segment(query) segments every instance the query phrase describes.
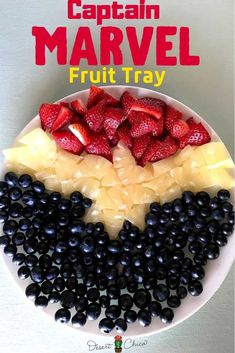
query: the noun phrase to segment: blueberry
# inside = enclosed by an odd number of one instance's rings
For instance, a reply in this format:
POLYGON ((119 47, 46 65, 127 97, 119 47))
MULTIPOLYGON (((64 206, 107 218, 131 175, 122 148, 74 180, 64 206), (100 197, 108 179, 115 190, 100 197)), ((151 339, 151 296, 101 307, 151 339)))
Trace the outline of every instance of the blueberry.
POLYGON ((99 302, 102 308, 107 308, 110 304, 110 298, 108 296, 104 295, 102 295, 101 297, 100 295, 99 302))
POLYGON ((30 238, 28 239, 24 242, 23 247, 24 251, 28 254, 33 254, 35 253, 37 249, 37 245, 38 241, 37 240, 33 238, 30 238))
POLYGON ((144 309, 141 309, 138 313, 138 320, 140 325, 144 327, 149 326, 151 323, 151 314, 148 310, 144 309))
POLYGON ((75 218, 82 218, 85 214, 85 210, 84 206, 80 205, 79 205, 72 207, 71 212, 72 217, 75 218))
POLYGON ((150 209, 152 213, 157 214, 160 212, 161 212, 161 207, 160 203, 156 202, 150 204, 150 209))
POLYGON ((40 292, 40 286, 38 284, 34 283, 30 284, 26 287, 25 293, 26 295, 29 299, 34 299, 39 296, 40 292))
POLYGON ((5 247, 5 246, 10 244, 10 238, 7 236, 0 236, 0 247, 5 247))
POLYGON ((67 244, 63 241, 58 241, 55 246, 55 250, 56 252, 61 254, 66 252, 68 248, 67 244))
POLYGON ((187 213, 189 217, 194 217, 196 216, 198 211, 196 206, 194 205, 189 205, 186 210, 187 213))
POLYGON ((28 218, 32 217, 33 213, 33 209, 31 207, 27 206, 23 208, 23 217, 28 218))
MULTIPOLYGON (((0 210, 5 210, 9 208, 11 204, 11 202, 8 197, 4 196, 2 197, 0 197, 0 210)), ((1 181, 0 184, 1 186, 1 181)), ((1 191, 0 193, 1 195, 1 191)))
POLYGON ((18 181, 21 188, 26 188, 30 187, 32 183, 32 179, 30 175, 26 174, 24 174, 20 176, 18 181))
POLYGON ((82 202, 83 207, 86 208, 90 208, 92 205, 92 200, 88 198, 84 198, 82 202))
POLYGON ((138 284, 142 284, 144 282, 145 276, 145 270, 141 268, 137 268, 134 272, 134 276, 133 274, 135 282, 140 283, 138 284))
POLYGON ((131 308, 133 305, 133 301, 132 297, 128 294, 123 294, 119 297, 118 302, 118 304, 121 309, 126 311, 127 310, 131 309, 131 308))
POLYGON ((210 242, 212 238, 211 234, 209 234, 207 230, 201 230, 197 235, 198 241, 203 244, 206 244, 210 242))
POLYGON ((193 259, 195 263, 196 264, 201 266, 205 266, 207 263, 207 258, 202 254, 196 254, 193 259))
POLYGON ((233 226, 232 225, 227 223, 223 223, 220 228, 221 233, 226 236, 227 236, 227 237, 232 235, 234 230, 233 226))
POLYGON ((187 289, 183 286, 179 286, 176 291, 177 296, 181 299, 184 299, 187 295, 187 289))
POLYGON ((83 327, 86 323, 87 319, 85 314, 81 313, 76 313, 72 318, 71 322, 74 327, 83 327))
POLYGON ((17 252, 17 247, 15 245, 11 244, 7 245, 6 245, 3 250, 5 255, 10 256, 8 257, 13 257, 17 252))
POLYGON ((220 221, 224 219, 225 215, 224 211, 221 209, 216 209, 212 211, 212 218, 218 221, 220 221))
POLYGON ((19 229, 22 231, 27 231, 29 228, 30 230, 31 222, 29 219, 21 219, 19 222, 19 229))
POLYGON ((88 288, 87 295, 87 299, 92 302, 94 302, 98 301, 99 297, 100 297, 100 293, 98 289, 96 288, 90 288, 89 290, 88 288))
POLYGON ((207 224, 207 228, 209 232, 213 234, 217 232, 219 228, 219 226, 220 226, 218 221, 214 220, 210 220, 207 224))
POLYGON ((115 326, 116 330, 118 333, 122 333, 126 331, 127 329, 127 324, 125 320, 121 318, 118 318, 115 322, 115 326))
POLYGON ((125 277, 120 275, 117 279, 116 284, 117 282, 117 286, 121 289, 125 289, 127 286, 127 281, 128 281, 125 277))
POLYGON ((9 236, 13 236, 17 232, 18 228, 18 223, 16 221, 12 220, 7 220, 9 221, 6 221, 3 227, 3 233, 9 236))
POLYGON ((188 287, 188 292, 193 296, 197 296, 201 294, 203 290, 202 284, 198 281, 194 281, 190 283, 188 287))
POLYGON ((37 298, 36 296, 35 303, 34 301, 36 307, 44 308, 47 307, 48 303, 48 300, 46 296, 38 296, 37 298))
POLYGON ((152 317, 156 317, 160 315, 161 313, 162 307, 160 303, 156 301, 151 301, 148 305, 148 309, 151 314, 152 317))
POLYGON ((108 251, 111 253, 115 254, 119 254, 121 251, 121 243, 117 240, 110 240, 110 241, 107 246, 108 251))
POLYGON ((75 302, 76 298, 74 293, 71 291, 67 290, 63 292, 62 293, 60 299, 60 304, 65 308, 69 309, 74 307, 75 306, 75 302))
POLYGON ((36 193, 35 193, 32 191, 25 191, 23 194, 22 198, 22 202, 27 206, 33 207, 36 203, 37 201, 37 197, 36 193))
POLYGON ((157 266, 155 273, 155 275, 158 280, 162 280, 166 278, 166 273, 167 275, 166 269, 162 266, 157 266))
POLYGON ((147 213, 145 217, 145 221, 147 225, 152 226, 156 226, 158 223, 157 216, 156 218, 155 214, 150 212, 151 213, 147 213))
POLYGON ((172 204, 174 212, 179 213, 183 211, 183 209, 182 200, 180 199, 176 199, 172 202, 174 203, 172 204))
POLYGON ((191 242, 188 247, 188 248, 190 252, 191 253, 195 255, 196 254, 200 253, 202 249, 202 246, 198 241, 194 240, 196 241, 191 242))
POLYGON ((23 266, 19 268, 17 274, 19 278, 23 280, 28 278, 30 275, 30 271, 28 267, 24 266, 23 266))
POLYGON ((171 253, 169 249, 165 247, 166 248, 161 248, 159 252, 156 255, 156 260, 159 262, 157 263, 164 264, 168 264, 171 258, 171 253))
POLYGON ((71 277, 73 273, 73 270, 71 264, 67 263, 65 263, 61 265, 60 272, 61 276, 66 279, 71 277))
POLYGON ((207 218, 211 216, 211 212, 210 207, 206 206, 207 207, 202 207, 200 210, 200 215, 203 217, 207 218))
POLYGON ((180 275, 180 283, 184 285, 186 285, 190 283, 191 279, 191 273, 188 271, 182 271, 180 275))
POLYGON ((124 318, 127 323, 134 323, 137 319, 137 313, 133 310, 129 310, 124 313, 124 318))
POLYGON ((218 190, 217 196, 220 201, 228 201, 230 198, 230 194, 228 190, 222 189, 219 191, 218 190))
POLYGON ((30 254, 31 255, 27 255, 25 259, 25 263, 27 267, 28 266, 30 268, 35 267, 37 265, 38 261, 38 259, 36 255, 30 254))
POLYGON ((49 197, 49 198, 52 202, 57 203, 59 202, 61 198, 61 194, 58 192, 52 192, 49 197))
POLYGON ((101 312, 101 308, 100 304, 96 303, 92 303, 88 305, 86 312, 88 320, 94 320, 98 319, 99 315, 100 317, 101 312))
POLYGON ((78 191, 74 191, 70 196, 70 201, 74 204, 78 204, 82 202, 83 198, 82 194, 79 192, 78 191))
POLYGON ((101 332, 104 333, 110 333, 114 328, 114 324, 112 319, 108 318, 106 318, 102 319, 99 323, 99 326, 98 326, 101 332))
POLYGON ((147 272, 151 273, 155 272, 156 268, 156 264, 154 260, 152 259, 151 259, 147 261, 146 264, 146 268, 147 272))
POLYGON ((161 284, 157 285, 155 289, 153 291, 153 295, 154 299, 160 302, 164 301, 169 297, 170 293, 169 288, 164 284, 161 284))
POLYGON ((59 309, 55 314, 55 321, 64 324, 68 323, 70 321, 71 315, 70 311, 66 309, 59 309))
POLYGON ((1 210, 0 213, 0 223, 3 223, 7 221, 8 217, 8 212, 4 210, 1 210))
POLYGON ((116 286, 118 285, 109 285, 107 289, 107 293, 108 297, 112 298, 110 299, 115 299, 119 298, 120 294, 120 289, 116 286))
POLYGON ((8 186, 6 182, 0 181, 0 195, 1 197, 7 194, 8 190, 8 186))
POLYGON ((233 205, 232 204, 228 202, 224 202, 222 205, 222 210, 226 213, 230 213, 233 209, 233 205))
POLYGON ((182 200, 185 205, 189 205, 193 203, 194 201, 195 196, 194 195, 191 191, 186 191, 184 192, 183 192, 182 196, 182 200))
POLYGON ((208 260, 214 260, 219 257, 220 252, 219 249, 218 245, 214 243, 210 243, 206 245, 203 250, 203 254, 207 257, 208 260))
POLYGON ((82 234, 85 230, 85 226, 84 222, 83 222, 79 220, 75 220, 77 221, 73 220, 75 221, 70 222, 70 224, 68 228, 70 234, 73 235, 78 235, 82 234))
POLYGON ((8 186, 13 187, 18 185, 18 179, 17 175, 13 172, 8 172, 7 174, 6 172, 4 179, 8 186))
POLYGON ((60 294, 57 292, 53 291, 49 294, 48 299, 51 304, 55 304, 59 302, 60 300, 60 294))
POLYGON ((9 215, 14 218, 18 218, 22 216, 23 210, 23 206, 19 203, 16 202, 12 204, 9 208, 9 215))
POLYGON ((157 284, 157 280, 153 277, 149 277, 145 279, 144 282, 144 288, 148 290, 150 290, 154 288, 155 288, 156 284, 157 284))
POLYGON ((174 315, 173 311, 171 310, 173 309, 168 308, 164 308, 161 313, 160 316, 160 320, 165 324, 169 324, 173 321, 174 315))
POLYGON ((37 193, 37 194, 41 194, 45 192, 45 187, 43 183, 39 181, 35 181, 33 182, 32 182, 31 186, 33 191, 37 193))
POLYGON ((145 249, 144 254, 146 258, 150 258, 154 257, 155 253, 155 250, 153 245, 150 245, 145 249))
POLYGON ((85 237, 82 241, 80 245, 80 248, 83 253, 91 253, 93 252, 95 247, 95 243, 93 238, 89 236, 85 237))
POLYGON ((141 309, 142 309, 146 308, 151 300, 151 296, 148 290, 142 289, 138 289, 135 293, 133 297, 133 300, 136 306, 137 307, 141 309))
POLYGON ((62 292, 65 288, 65 282, 63 278, 59 277, 55 279, 53 283, 54 289, 58 292, 62 292))
POLYGON ((75 290, 76 292, 78 282, 76 278, 75 277, 71 277, 67 279, 66 284, 67 289, 72 291, 75 290))
POLYGON ((15 265, 19 266, 23 264, 25 260, 25 254, 21 253, 18 253, 14 255, 12 259, 12 261, 15 265))
POLYGON ((180 306, 181 304, 181 302, 178 296, 174 295, 172 295, 168 297, 167 301, 167 305, 172 308, 176 308, 180 306))
POLYGON ((170 275, 169 277, 168 275, 167 281, 166 281, 169 288, 173 290, 177 288, 179 285, 179 279, 177 275, 170 275))
POLYGON ((227 237, 223 234, 216 234, 214 237, 214 241, 218 246, 222 247, 228 244, 226 243, 228 242, 227 237))
POLYGON ((75 276, 75 277, 79 279, 84 277, 85 271, 84 267, 83 265, 79 263, 75 263, 74 265, 73 263, 73 269, 75 276))
POLYGON ((50 266, 52 267, 49 267, 46 271, 45 275, 46 279, 51 280, 49 281, 53 280, 57 278, 59 274, 59 268, 55 266, 50 266))
POLYGON ((76 311, 80 312, 84 312, 87 308, 88 304, 88 301, 86 297, 80 297, 77 301, 75 307, 76 311))
POLYGON ((91 272, 86 274, 84 279, 84 283, 87 287, 91 287, 95 285, 96 281, 95 275, 91 272))
POLYGON ((32 281, 36 283, 40 283, 43 282, 44 278, 44 273, 43 269, 40 268, 42 267, 36 266, 31 270, 31 277, 32 281))
POLYGON ((210 200, 210 197, 208 193, 203 191, 202 192, 198 192, 196 195, 195 200, 196 198, 196 203, 200 206, 204 206, 209 204, 210 200))

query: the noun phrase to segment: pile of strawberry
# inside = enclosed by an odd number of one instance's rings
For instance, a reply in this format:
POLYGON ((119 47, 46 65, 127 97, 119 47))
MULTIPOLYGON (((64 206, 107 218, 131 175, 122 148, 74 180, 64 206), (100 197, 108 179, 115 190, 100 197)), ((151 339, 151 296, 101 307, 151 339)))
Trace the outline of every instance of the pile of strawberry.
POLYGON ((209 133, 201 123, 196 123, 192 117, 185 121, 181 118, 183 114, 159 99, 148 97, 137 99, 127 91, 124 92, 119 100, 106 93, 103 89, 92 86, 89 93, 87 107, 81 100, 77 100, 70 103, 50 104, 42 104, 39 112, 42 128, 50 132, 57 143, 65 150, 78 155, 85 151, 88 153, 103 156, 112 162, 112 149, 119 141, 123 141, 131 151, 138 164, 142 166, 149 162, 154 162, 169 157, 187 145, 201 145, 210 142, 211 139, 209 133))

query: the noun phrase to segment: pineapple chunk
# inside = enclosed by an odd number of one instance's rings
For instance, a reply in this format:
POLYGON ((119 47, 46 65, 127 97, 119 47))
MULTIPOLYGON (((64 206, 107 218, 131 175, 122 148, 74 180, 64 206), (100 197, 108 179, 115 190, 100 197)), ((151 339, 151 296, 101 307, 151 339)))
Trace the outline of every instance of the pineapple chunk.
POLYGON ((148 204, 156 200, 156 195, 154 191, 143 186, 139 185, 132 185, 128 187, 127 186, 128 192, 129 194, 132 199, 133 204, 148 204))
POLYGON ((73 186, 74 190, 78 190, 79 191, 87 197, 93 199, 91 200, 95 200, 97 196, 99 191, 100 183, 98 180, 91 178, 80 178, 78 179, 73 179, 73 186))
POLYGON ((112 239, 116 238, 123 224, 125 218, 124 217, 124 213, 120 211, 118 212, 111 210, 104 210, 103 213, 103 218, 106 230, 109 234, 110 238, 112 239))
POLYGON ((114 187, 121 186, 121 184, 120 179, 119 179, 117 174, 114 168, 110 169, 101 181, 101 185, 104 187, 114 187))
POLYGON ((96 200, 96 205, 97 209, 101 210, 106 209, 115 209, 115 204, 111 197, 109 196, 108 189, 106 188, 102 188, 102 187, 98 190, 98 194, 96 200))
POLYGON ((176 158, 173 156, 159 161, 152 164, 154 171, 154 176, 157 177, 161 176, 163 174, 168 172, 174 168, 175 168, 174 158, 176 158))
POLYGON ((177 184, 173 184, 172 186, 163 193, 160 195, 160 199, 161 203, 169 202, 172 201, 177 198, 182 194, 182 190, 180 186, 177 184))
POLYGON ((197 147, 193 146, 187 145, 184 149, 176 153, 173 157, 174 161, 174 165, 177 166, 182 166, 183 163, 191 156, 193 152, 197 147))
POLYGON ((145 225, 145 215, 148 209, 148 205, 144 204, 142 205, 134 205, 131 210, 129 210, 126 214, 125 218, 131 222, 132 223, 136 225, 142 230, 144 229, 145 225))
POLYGON ((57 176, 55 175, 51 175, 49 176, 45 179, 44 180, 44 184, 46 189, 52 191, 56 191, 61 192, 62 190, 61 188, 61 184, 58 180, 57 176))
POLYGON ((114 168, 117 169, 121 168, 125 168, 129 166, 135 166, 136 164, 136 162, 129 149, 122 143, 118 143, 118 144, 114 150, 113 151, 113 160, 114 168))
POLYGON ((87 211, 84 217, 84 221, 87 223, 90 222, 94 223, 99 222, 103 222, 103 213, 99 210, 96 208, 96 204, 93 204, 91 208, 87 210, 87 211))
POLYGON ((208 168, 222 168, 220 167, 227 168, 233 168, 234 166, 233 160, 231 158, 228 151, 225 146, 222 142, 211 142, 206 144, 199 147, 198 148, 202 154, 204 158, 205 162, 208 166, 208 168))

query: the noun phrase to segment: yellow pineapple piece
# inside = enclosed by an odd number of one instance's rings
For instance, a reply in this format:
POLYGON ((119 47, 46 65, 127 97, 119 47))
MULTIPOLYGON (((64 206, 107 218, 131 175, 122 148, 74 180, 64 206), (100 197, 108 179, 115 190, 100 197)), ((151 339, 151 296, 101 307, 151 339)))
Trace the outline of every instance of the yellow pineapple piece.
POLYGON ((93 203, 91 207, 86 212, 85 217, 84 215, 84 220, 86 223, 90 222, 94 223, 99 222, 103 222, 103 215, 102 211, 98 210, 95 203, 93 203))
POLYGON ((115 206, 112 208, 122 210, 126 208, 126 206, 123 201, 123 193, 121 189, 119 188, 108 188, 107 191, 110 198, 115 206))
POLYGON ((124 168, 132 165, 136 165, 136 162, 129 149, 123 143, 119 142, 117 146, 113 149, 113 161, 114 167, 115 169, 124 168))
POLYGON ((35 173, 35 178, 39 180, 43 181, 48 178, 48 177, 52 175, 56 175, 55 172, 55 168, 45 168, 47 169, 43 169, 35 173))
POLYGON ((200 149, 199 148, 195 148, 192 153, 190 157, 186 160, 183 163, 183 168, 190 169, 198 168, 204 166, 206 163, 203 155, 200 149))
POLYGON ((208 166, 208 168, 233 168, 234 166, 233 160, 231 158, 228 151, 225 146, 223 142, 211 142, 206 144, 199 147, 198 148, 202 154, 204 158, 205 162, 208 166))
POLYGON ((97 196, 99 191, 100 183, 97 179, 91 178, 78 178, 74 179, 73 180, 73 184, 74 190, 78 190, 79 191, 87 197, 93 199, 91 200, 95 200, 97 196))
POLYGON ((136 225, 142 230, 144 229, 145 225, 145 215, 148 209, 148 205, 147 204, 143 204, 141 205, 135 205, 126 213, 125 218, 131 222, 136 225))
POLYGON ((119 179, 117 174, 114 168, 112 167, 111 169, 107 171, 107 172, 101 181, 101 186, 106 187, 116 187, 121 185, 120 179, 119 179))
POLYGON ((109 172, 113 167, 112 163, 106 159, 100 156, 93 155, 89 154, 88 154, 84 156, 84 161, 89 171, 89 174, 93 177, 99 180, 103 179, 109 172))
POLYGON ((103 219, 105 226, 106 231, 108 232, 111 239, 115 239, 118 235, 119 232, 122 227, 125 217, 124 218, 124 213, 121 211, 107 210, 103 210, 103 219))
POLYGON ((181 187, 177 184, 173 184, 172 186, 163 193, 160 196, 160 202, 163 203, 172 201, 177 198, 181 196, 182 192, 182 191, 181 187))
POLYGON ((173 156, 165 159, 163 159, 152 164, 154 172, 154 176, 157 177, 161 176, 161 175, 170 171, 174 168, 175 168, 174 158, 176 158, 173 156))
POLYGON ((41 151, 45 151, 50 158, 54 158, 56 154, 56 144, 54 140, 44 131, 40 128, 36 128, 20 138, 18 142, 22 144, 26 145, 30 148, 33 147, 41 151))
POLYGON ((44 179, 44 182, 43 180, 45 186, 47 190, 54 191, 62 192, 60 191, 62 191, 61 187, 61 183, 58 180, 57 176, 55 175, 52 175, 48 176, 48 177, 44 179))
POLYGON ((131 185, 127 187, 130 197, 131 199, 132 197, 133 204, 148 204, 156 200, 156 195, 154 191, 143 186, 139 185, 131 185))
POLYGON ((174 164, 176 166, 182 166, 183 163, 189 158, 190 158, 193 152, 197 147, 193 146, 187 145, 184 149, 178 152, 173 156, 174 164))
POLYGON ((112 199, 109 195, 108 192, 108 188, 101 188, 103 187, 99 188, 96 199, 96 205, 97 209, 101 210, 106 209, 111 209, 111 210, 116 208, 115 205, 115 204, 112 199))

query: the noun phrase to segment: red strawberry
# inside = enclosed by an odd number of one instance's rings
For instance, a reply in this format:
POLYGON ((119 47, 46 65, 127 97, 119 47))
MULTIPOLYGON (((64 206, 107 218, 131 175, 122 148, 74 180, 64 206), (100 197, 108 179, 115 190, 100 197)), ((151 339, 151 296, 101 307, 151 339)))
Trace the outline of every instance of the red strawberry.
POLYGON ((50 130, 58 115, 60 111, 61 107, 60 105, 56 104, 42 104, 39 110, 39 116, 41 121, 41 125, 43 130, 50 130))
POLYGON ((123 109, 110 107, 105 110, 105 114, 103 126, 109 140, 112 140, 115 134, 118 127, 121 123, 123 119, 123 111, 121 110, 123 109))
POLYGON ((77 123, 69 125, 69 129, 79 140, 83 145, 86 145, 90 143, 92 138, 89 130, 82 122, 77 122, 77 123))
POLYGON ((106 93, 104 93, 103 98, 103 100, 104 98, 106 102, 106 106, 115 107, 117 107, 119 105, 119 101, 117 99, 110 95, 106 93))
POLYGON ((186 121, 189 126, 196 125, 197 124, 194 119, 195 118, 191 117, 190 118, 186 120, 186 121))
POLYGON ((89 109, 94 106, 102 99, 103 99, 104 94, 104 90, 100 88, 95 86, 91 86, 90 89, 88 98, 87 107, 89 109))
POLYGON ((108 139, 103 135, 105 134, 97 134, 99 135, 95 135, 92 140, 85 148, 86 152, 92 154, 99 155, 111 161, 112 161, 112 151, 109 145, 108 139))
POLYGON ((162 100, 149 97, 147 97, 139 99, 132 103, 131 109, 137 111, 145 112, 146 113, 153 116, 157 119, 159 119, 163 116, 164 110, 166 105, 162 100))
POLYGON ((162 116, 160 119, 156 121, 156 127, 152 133, 152 135, 157 137, 162 135, 164 130, 164 119, 162 116))
POLYGON ((69 103, 65 102, 60 102, 59 105, 64 107, 68 107, 69 109, 69 103))
POLYGON ((132 147, 132 139, 130 133, 130 127, 128 123, 126 122, 125 121, 122 125, 121 124, 117 130, 117 134, 118 140, 124 142, 129 149, 132 147))
POLYGON ((172 127, 170 131, 170 135, 175 138, 178 139, 182 138, 184 136, 188 133, 189 129, 189 125, 183 120, 177 119, 179 120, 176 120, 172 127))
POLYGON ((119 140, 118 141, 118 137, 116 133, 115 135, 111 141, 110 142, 110 146, 113 147, 117 145, 119 140))
POLYGON ((102 129, 102 125, 104 120, 105 115, 105 101, 103 100, 89 110, 88 111, 84 118, 84 120, 92 131, 97 132, 98 132, 102 129))
POLYGON ((154 138, 151 140, 144 153, 140 160, 140 165, 144 166, 146 163, 150 162, 154 162, 167 158, 172 155, 176 153, 178 149, 178 146, 174 139, 173 139, 169 136, 168 135, 164 141, 160 141, 154 138))
POLYGON ((131 125, 131 129, 130 132, 132 137, 139 137, 151 132, 152 132, 156 129, 157 131, 158 127, 157 120, 150 115, 142 112, 138 112, 138 113, 135 120, 131 125))
POLYGON ((73 112, 69 108, 62 106, 60 111, 55 121, 52 126, 51 131, 53 132, 58 130, 68 124, 71 120, 73 116, 73 112))
POLYGON ((129 116, 128 114, 128 119, 130 123, 131 124, 135 123, 137 120, 138 119, 138 115, 139 113, 135 111, 130 111, 129 116))
POLYGON ((174 124, 177 120, 182 118, 182 113, 178 111, 172 107, 171 106, 167 106, 166 113, 165 122, 165 126, 167 131, 170 132, 171 129, 174 124))
POLYGON ((71 132, 67 131, 56 131, 58 132, 53 132, 52 134, 57 144, 65 150, 74 154, 80 155, 83 151, 83 146, 81 143, 71 132))
POLYGON ((71 106, 74 111, 79 114, 83 116, 87 113, 87 109, 85 105, 82 101, 83 100, 78 99, 78 100, 71 102, 71 106))
POLYGON ((139 160, 142 156, 146 149, 150 141, 150 134, 146 134, 146 135, 139 137, 133 139, 132 149, 131 147, 132 154, 136 160, 139 160))
POLYGON ((190 129, 188 133, 179 140, 179 146, 182 150, 186 145, 195 145, 197 146, 205 144, 211 141, 211 138, 208 132, 202 124, 203 123, 199 123, 197 124, 192 125, 188 128, 190 129))
POLYGON ((125 115, 128 116, 129 112, 130 113, 132 105, 133 105, 136 100, 136 98, 135 98, 127 91, 125 91, 122 95, 120 99, 121 105, 123 109, 125 115))

